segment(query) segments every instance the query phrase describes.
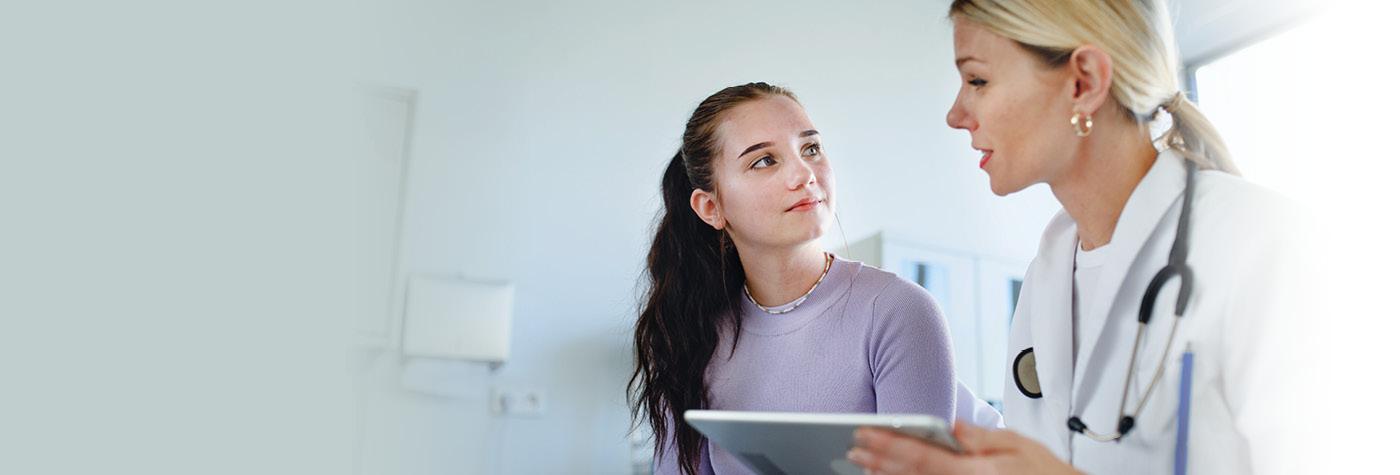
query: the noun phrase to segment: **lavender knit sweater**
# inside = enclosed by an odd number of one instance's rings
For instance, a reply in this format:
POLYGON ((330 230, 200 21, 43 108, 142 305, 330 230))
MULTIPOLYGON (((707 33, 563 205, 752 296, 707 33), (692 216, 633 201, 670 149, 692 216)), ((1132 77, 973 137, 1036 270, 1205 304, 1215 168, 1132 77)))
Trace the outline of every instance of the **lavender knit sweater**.
MULTIPOLYGON (((807 301, 789 314, 769 315, 745 299, 739 343, 731 355, 732 329, 720 329, 720 344, 706 372, 711 395, 710 409, 750 411, 876 413, 921 413, 954 420, 956 386, 951 342, 945 318, 927 291, 888 272, 856 262, 836 258, 825 280, 815 289, 807 301)), ((719 447, 706 443, 702 450, 700 473, 729 474, 750 473, 736 457, 719 447)), ((666 433, 666 449, 655 461, 656 474, 680 473, 672 438, 666 433)))

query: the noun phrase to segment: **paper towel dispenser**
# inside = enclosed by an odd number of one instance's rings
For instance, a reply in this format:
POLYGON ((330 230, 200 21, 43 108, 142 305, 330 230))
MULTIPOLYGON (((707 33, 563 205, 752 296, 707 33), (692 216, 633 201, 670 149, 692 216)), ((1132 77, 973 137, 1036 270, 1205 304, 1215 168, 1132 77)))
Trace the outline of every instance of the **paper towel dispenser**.
POLYGON ((492 363, 498 365, 505 362, 509 355, 514 286, 507 282, 480 281, 458 278, 431 276, 415 276, 410 279, 407 295, 402 350, 405 356, 472 360, 492 363))

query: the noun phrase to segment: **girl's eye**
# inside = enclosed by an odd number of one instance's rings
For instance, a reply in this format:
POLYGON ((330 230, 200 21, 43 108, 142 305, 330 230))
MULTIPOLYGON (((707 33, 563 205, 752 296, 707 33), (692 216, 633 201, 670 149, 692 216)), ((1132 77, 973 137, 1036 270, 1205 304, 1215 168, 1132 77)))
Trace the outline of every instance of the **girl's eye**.
POLYGON ((769 167, 776 164, 776 161, 770 156, 764 156, 754 162, 751 166, 752 169, 760 169, 769 167))
POLYGON ((981 87, 986 85, 988 81, 978 78, 970 80, 967 83, 975 87, 981 87))
POLYGON ((820 145, 814 144, 807 147, 803 152, 804 157, 812 157, 817 156, 821 153, 821 149, 820 145))

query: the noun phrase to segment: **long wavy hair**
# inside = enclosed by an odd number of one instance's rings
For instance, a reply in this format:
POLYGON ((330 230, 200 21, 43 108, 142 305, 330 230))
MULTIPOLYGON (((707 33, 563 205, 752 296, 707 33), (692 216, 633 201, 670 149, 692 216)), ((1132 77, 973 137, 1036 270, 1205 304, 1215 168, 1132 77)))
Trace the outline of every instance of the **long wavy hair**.
POLYGON ((715 229, 701 220, 689 205, 693 190, 715 191, 712 162, 719 149, 716 131, 728 111, 739 105, 770 96, 796 97, 787 89, 760 82, 724 88, 702 101, 686 122, 681 145, 664 172, 661 182, 661 195, 664 203, 647 260, 648 285, 635 328, 635 365, 627 389, 635 428, 644 414, 655 436, 653 449, 658 456, 664 451, 669 428, 676 448, 679 465, 686 474, 696 473, 704 438, 683 421, 683 411, 707 407, 710 400, 704 374, 718 344, 720 325, 732 325, 734 338, 731 344, 737 346, 740 325, 741 293, 745 277, 736 251, 725 231, 715 229))

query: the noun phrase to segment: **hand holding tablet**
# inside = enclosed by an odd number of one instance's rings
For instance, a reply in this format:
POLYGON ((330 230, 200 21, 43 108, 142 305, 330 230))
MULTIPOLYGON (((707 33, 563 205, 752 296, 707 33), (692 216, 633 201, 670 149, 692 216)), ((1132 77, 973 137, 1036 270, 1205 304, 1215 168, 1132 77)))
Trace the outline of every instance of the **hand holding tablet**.
POLYGON ((962 452, 952 435, 950 424, 936 416, 913 414, 846 414, 689 410, 684 413, 685 420, 714 443, 739 458, 757 474, 862 474, 862 470, 846 460, 846 452, 854 446, 853 433, 859 427, 876 427, 896 430, 925 439, 955 452, 962 452))

